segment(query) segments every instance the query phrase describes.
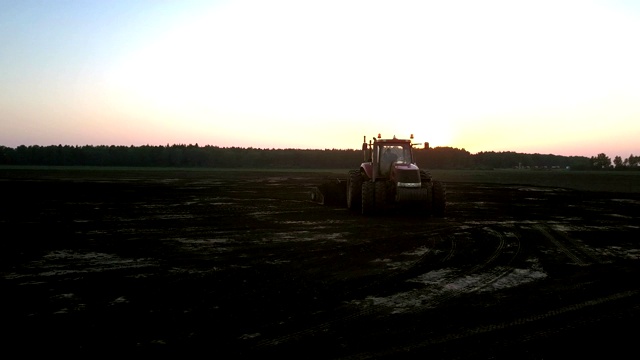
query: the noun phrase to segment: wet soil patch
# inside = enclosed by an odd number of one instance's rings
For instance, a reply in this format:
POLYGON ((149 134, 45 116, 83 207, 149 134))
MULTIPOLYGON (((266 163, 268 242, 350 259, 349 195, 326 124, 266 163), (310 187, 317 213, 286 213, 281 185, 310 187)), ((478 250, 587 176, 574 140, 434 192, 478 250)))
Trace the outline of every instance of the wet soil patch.
POLYGON ((68 355, 125 354, 206 354, 229 357, 262 358, 266 355, 312 358, 539 358, 592 355, 615 356, 634 351, 640 310, 640 244, 640 194, 579 191, 545 187, 456 182, 447 182, 448 202, 447 217, 437 219, 418 212, 394 212, 369 218, 336 206, 323 206, 310 201, 310 190, 324 179, 325 174, 258 172, 157 172, 75 175, 36 172, 18 177, 6 176, 0 182, 2 239, 0 243, 1 318, 5 332, 1 340, 4 350, 68 355))

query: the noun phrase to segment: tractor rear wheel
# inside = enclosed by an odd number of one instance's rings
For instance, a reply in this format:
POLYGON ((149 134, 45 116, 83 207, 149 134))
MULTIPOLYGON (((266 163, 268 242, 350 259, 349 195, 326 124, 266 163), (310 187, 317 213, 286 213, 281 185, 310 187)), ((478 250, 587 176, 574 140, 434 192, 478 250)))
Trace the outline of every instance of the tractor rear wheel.
POLYGON ((444 217, 445 213, 446 205, 446 190, 444 185, 439 181, 433 181, 433 189, 432 187, 433 192, 432 197, 433 201, 432 206, 433 215, 440 217, 444 217))
POLYGON ((377 210, 386 210, 389 206, 387 186, 387 181, 377 181, 374 186, 375 192, 374 199, 375 197, 375 206, 377 210))
POLYGON ((372 215, 375 211, 375 187, 374 182, 370 181, 364 181, 362 184, 362 197, 361 201, 362 207, 362 215, 372 215))
POLYGON ((349 175, 347 181, 347 207, 352 210, 357 208, 361 204, 362 200, 362 176, 358 170, 350 170, 349 175))

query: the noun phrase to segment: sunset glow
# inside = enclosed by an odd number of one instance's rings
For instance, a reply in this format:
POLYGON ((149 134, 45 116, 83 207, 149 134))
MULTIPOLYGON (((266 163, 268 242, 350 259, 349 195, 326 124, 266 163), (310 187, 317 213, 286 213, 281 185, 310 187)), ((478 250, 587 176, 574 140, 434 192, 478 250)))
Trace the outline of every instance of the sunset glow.
POLYGON ((42 2, 30 1, 0 1, 0 39, 4 45, 0 50, 0 145, 143 145, 190 144, 270 148, 359 148, 363 136, 377 135, 407 137, 413 132, 418 142, 428 141, 432 146, 451 146, 472 151, 507 151, 589 156, 604 152, 611 156, 640 154, 640 49, 636 44, 640 29, 640 4, 621 1, 275 1, 108 1, 42 2))

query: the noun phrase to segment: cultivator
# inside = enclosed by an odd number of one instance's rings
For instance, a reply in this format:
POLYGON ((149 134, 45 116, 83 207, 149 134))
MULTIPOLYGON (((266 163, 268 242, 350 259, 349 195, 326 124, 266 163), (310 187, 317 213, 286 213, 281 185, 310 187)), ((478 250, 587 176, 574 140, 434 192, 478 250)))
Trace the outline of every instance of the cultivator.
POLYGON ((320 204, 338 206, 346 206, 347 180, 338 178, 333 181, 327 181, 312 190, 311 196, 312 200, 320 204))

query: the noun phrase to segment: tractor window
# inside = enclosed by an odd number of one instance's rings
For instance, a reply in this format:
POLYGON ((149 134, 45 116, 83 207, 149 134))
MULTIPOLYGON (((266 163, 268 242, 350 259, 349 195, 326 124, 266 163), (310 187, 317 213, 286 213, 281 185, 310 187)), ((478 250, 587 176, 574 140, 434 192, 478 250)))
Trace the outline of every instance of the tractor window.
POLYGON ((412 159, 411 158, 411 152, 408 147, 398 146, 385 146, 381 148, 380 160, 384 161, 386 157, 386 160, 390 162, 401 162, 410 163, 412 159))
POLYGON ((391 165, 396 162, 403 162, 407 163, 411 162, 411 154, 410 149, 399 146, 381 146, 380 149, 380 174, 387 175, 389 172, 391 165))
POLYGON ((396 161, 404 163, 410 163, 412 162, 411 153, 411 149, 408 147, 401 147, 399 150, 400 153, 397 160, 396 161))

